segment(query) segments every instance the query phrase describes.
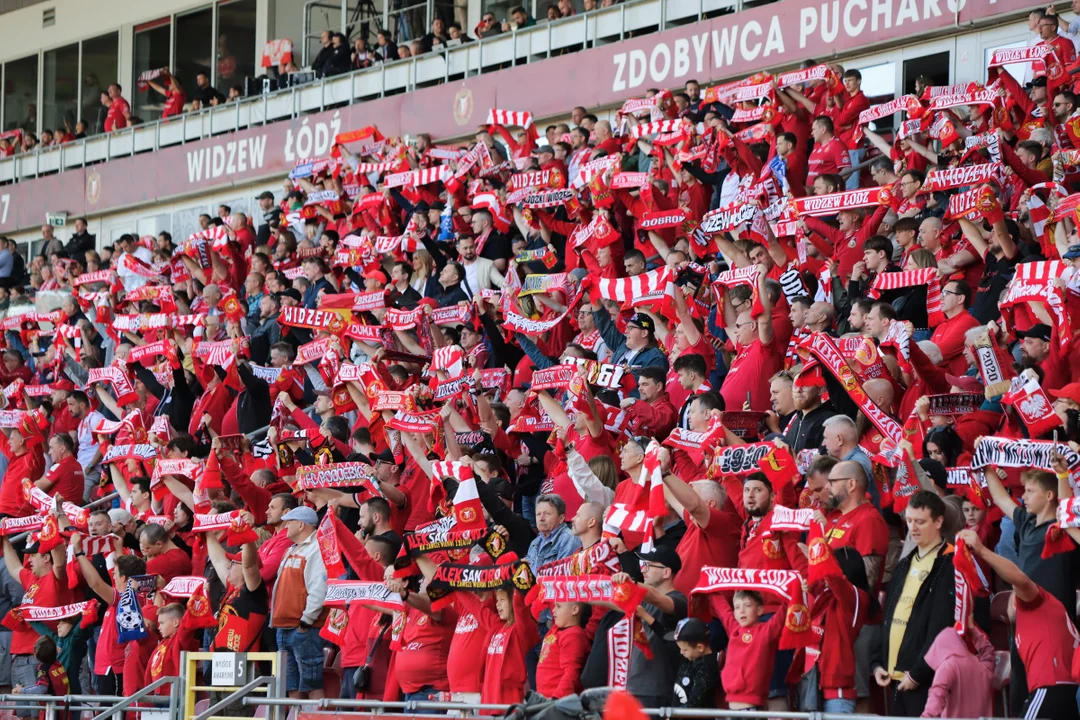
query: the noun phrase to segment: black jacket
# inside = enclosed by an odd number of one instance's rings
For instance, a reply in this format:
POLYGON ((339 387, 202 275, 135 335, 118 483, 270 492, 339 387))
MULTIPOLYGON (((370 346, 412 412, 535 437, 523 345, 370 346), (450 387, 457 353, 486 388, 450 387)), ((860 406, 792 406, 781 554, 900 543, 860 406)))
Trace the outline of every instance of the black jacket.
POLYGON ((787 426, 783 435, 784 442, 789 445, 793 453, 797 453, 805 449, 813 449, 821 447, 823 443, 823 430, 825 421, 837 414, 829 404, 824 403, 804 416, 797 412, 787 426))
MULTIPOLYGON (((934 671, 925 661, 925 657, 938 634, 944 629, 953 626, 955 595, 953 560, 953 547, 946 544, 939 552, 930 572, 920 588, 914 603, 897 657, 896 671, 908 672, 920 687, 928 688, 933 681, 934 671)), ((870 655, 870 670, 887 666, 889 656, 890 626, 911 567, 912 551, 897 564, 887 590, 883 622, 876 627, 870 655)))
POLYGON ((236 408, 239 433, 246 434, 266 426, 269 422, 272 412, 272 404, 267 381, 254 375, 247 362, 237 364, 238 375, 245 387, 244 391, 239 394, 236 401, 236 408))

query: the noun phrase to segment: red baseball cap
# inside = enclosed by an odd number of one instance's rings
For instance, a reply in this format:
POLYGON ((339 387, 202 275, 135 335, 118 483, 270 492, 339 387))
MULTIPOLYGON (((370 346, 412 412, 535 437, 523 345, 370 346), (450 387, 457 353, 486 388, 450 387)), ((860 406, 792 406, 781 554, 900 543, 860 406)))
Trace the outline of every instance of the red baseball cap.
POLYGON ((1073 382, 1055 390, 1048 390, 1047 392, 1050 397, 1054 399, 1067 399, 1075 402, 1080 403, 1080 382, 1073 382))
POLYGON ((946 380, 952 386, 957 387, 966 392, 980 393, 984 392, 984 386, 977 378, 970 376, 957 376, 946 373, 946 380))

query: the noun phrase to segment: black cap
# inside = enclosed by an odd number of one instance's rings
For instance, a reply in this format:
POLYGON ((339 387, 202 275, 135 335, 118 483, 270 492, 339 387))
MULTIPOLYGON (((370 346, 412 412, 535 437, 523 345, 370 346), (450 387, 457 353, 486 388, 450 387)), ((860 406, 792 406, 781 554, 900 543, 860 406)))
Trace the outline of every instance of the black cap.
POLYGON ((392 451, 388 449, 385 449, 372 458, 376 462, 383 462, 396 465, 397 462, 392 451))
POLYGON ((1017 338, 1028 338, 1039 339, 1048 342, 1051 340, 1052 328, 1045 324, 1039 323, 1032 326, 1026 331, 1016 331, 1017 338))
POLYGON ((627 325, 633 325, 652 333, 654 332, 653 319, 643 313, 634 313, 627 322, 627 325))
POLYGON ((1068 248, 1067 252, 1063 255, 1063 259, 1071 259, 1080 258, 1080 245, 1073 245, 1068 248))
POLYGON ((1029 87, 1047 87, 1047 76, 1042 76, 1035 78, 1030 84, 1029 82, 1029 87))
POLYGON ((684 618, 678 622, 676 629, 664 635, 664 640, 670 642, 680 641, 694 644, 704 642, 709 643, 709 631, 705 623, 696 618, 684 618))
POLYGON ((273 193, 269 191, 264 191, 258 195, 255 199, 260 200, 267 199, 272 201, 276 198, 273 193))
POLYGON ((279 299, 284 297, 288 297, 294 299, 297 303, 303 302, 303 297, 301 293, 297 289, 293 288, 289 288, 279 293, 278 292, 279 299))
POLYGON ((28 541, 25 547, 24 552, 24 558, 26 555, 42 553, 40 541, 36 542, 32 542, 28 541))
POLYGON ((681 568, 681 558, 674 549, 664 546, 655 546, 651 552, 641 552, 637 553, 639 558, 644 561, 660 564, 670 569, 673 574, 677 574, 681 568))
POLYGON ((286 199, 292 199, 303 200, 303 194, 297 190, 293 190, 286 195, 286 199))

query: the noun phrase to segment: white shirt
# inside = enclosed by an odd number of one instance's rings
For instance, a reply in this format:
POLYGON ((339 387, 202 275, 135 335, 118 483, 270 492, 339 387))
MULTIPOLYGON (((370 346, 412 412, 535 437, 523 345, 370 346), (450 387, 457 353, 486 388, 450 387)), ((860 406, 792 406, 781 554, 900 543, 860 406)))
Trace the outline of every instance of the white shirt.
POLYGON ((466 287, 463 288, 470 297, 475 297, 480 290, 479 285, 478 270, 479 262, 475 260, 471 263, 467 264, 463 264, 466 272, 466 287))
MULTIPOLYGON (((125 267, 123 261, 123 256, 127 253, 122 253, 116 257, 116 261, 114 264, 118 276, 126 292, 130 292, 148 284, 150 279, 144 277, 125 267)), ((140 246, 131 254, 136 258, 144 262, 148 265, 152 264, 152 254, 147 248, 140 246)))
POLYGON ((97 411, 90 411, 85 417, 80 420, 77 430, 78 443, 77 454, 78 463, 85 469, 89 467, 98 448, 98 443, 94 442, 93 430, 105 417, 97 411))

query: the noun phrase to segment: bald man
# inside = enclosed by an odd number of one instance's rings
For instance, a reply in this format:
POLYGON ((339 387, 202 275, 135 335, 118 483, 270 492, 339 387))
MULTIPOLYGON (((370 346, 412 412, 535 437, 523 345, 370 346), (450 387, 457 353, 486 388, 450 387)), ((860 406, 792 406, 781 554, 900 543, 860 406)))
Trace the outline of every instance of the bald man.
POLYGON ((836 313, 835 309, 832 304, 825 302, 814 302, 806 313, 806 327, 812 332, 830 332, 833 328, 835 323, 836 313))
POLYGON ((586 550, 599 542, 602 536, 604 508, 602 504, 592 501, 581 503, 572 521, 571 531, 581 542, 582 550, 586 550))
MULTIPOLYGON (((826 509, 825 514, 815 513, 816 520, 824 523, 826 541, 832 550, 849 547, 857 551, 862 557, 871 592, 879 592, 889 543, 889 529, 880 512, 867 498, 867 489, 873 486, 872 478, 867 475, 862 465, 855 461, 843 461, 836 464, 830 471, 822 502, 826 509)), ((857 637, 855 644, 855 675, 856 695, 862 703, 869 697, 870 685, 870 647, 874 632, 872 628, 864 627, 857 637)))
POLYGON ((883 378, 875 378, 865 382, 863 385, 864 390, 869 398, 877 405, 889 415, 894 415, 895 385, 890 380, 883 378))
MULTIPOLYGON (((858 445, 859 437, 855 421, 844 415, 836 415, 826 420, 824 424, 824 445, 828 455, 841 461, 855 461, 862 467, 866 476, 872 479, 873 475, 872 463, 867 453, 858 445)), ((868 488, 875 506, 879 508, 880 504, 878 489, 875 482, 870 482, 868 488)))
POLYGON ((595 159, 603 155, 613 155, 619 153, 619 143, 613 136, 611 125, 609 121, 605 120, 599 120, 595 125, 593 129, 593 137, 595 144, 591 157, 595 159))

